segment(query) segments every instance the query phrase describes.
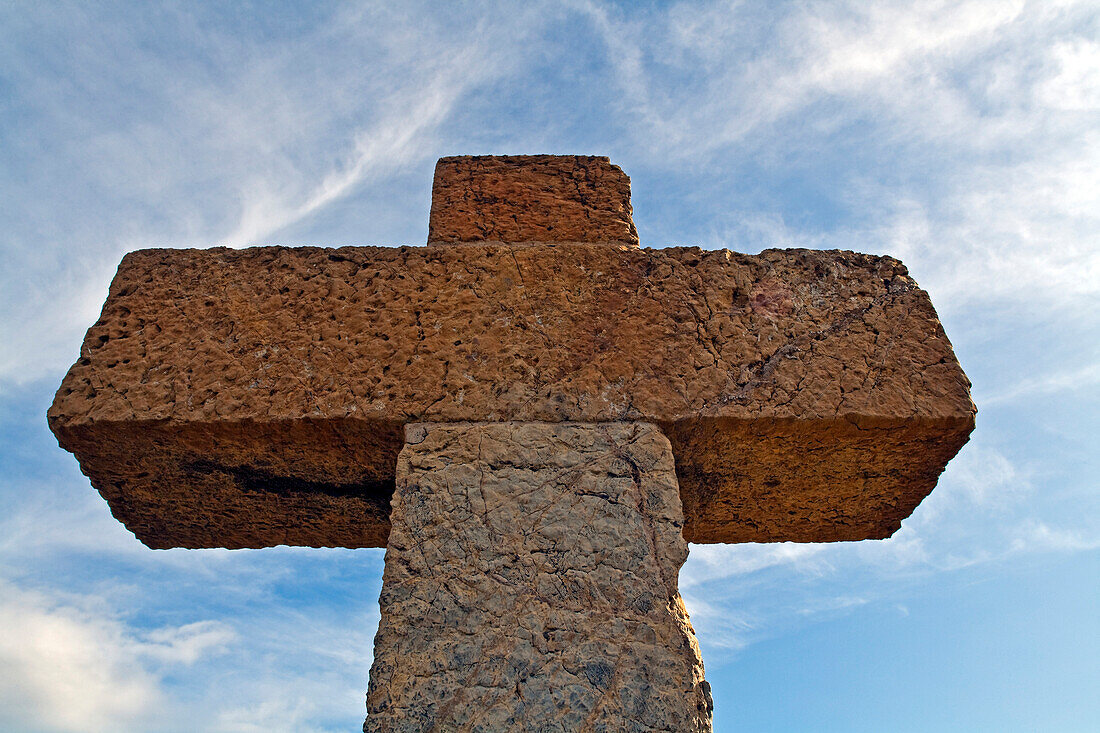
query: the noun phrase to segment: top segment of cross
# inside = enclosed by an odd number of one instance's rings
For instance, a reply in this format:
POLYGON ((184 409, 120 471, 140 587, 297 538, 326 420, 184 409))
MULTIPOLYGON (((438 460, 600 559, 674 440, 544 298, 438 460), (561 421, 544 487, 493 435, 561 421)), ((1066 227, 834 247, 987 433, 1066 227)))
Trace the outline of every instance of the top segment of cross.
POLYGON ((556 242, 583 242, 638 246, 638 235, 632 220, 630 180, 618 166, 612 165, 607 157, 529 155, 525 156, 462 156, 441 158, 436 165, 429 222, 428 244, 556 242))
POLYGON ((577 422, 644 421, 658 424, 673 446, 689 542, 853 540, 889 536, 932 488, 945 465, 967 439, 975 420, 968 384, 927 296, 897 260, 842 251, 768 250, 754 256, 688 247, 640 249, 631 219, 628 178, 604 158, 567 156, 444 158, 437 167, 428 247, 142 249, 123 258, 99 320, 92 327, 49 412, 50 427, 128 528, 151 547, 385 546, 389 529, 389 502, 404 425, 411 422, 577 422))

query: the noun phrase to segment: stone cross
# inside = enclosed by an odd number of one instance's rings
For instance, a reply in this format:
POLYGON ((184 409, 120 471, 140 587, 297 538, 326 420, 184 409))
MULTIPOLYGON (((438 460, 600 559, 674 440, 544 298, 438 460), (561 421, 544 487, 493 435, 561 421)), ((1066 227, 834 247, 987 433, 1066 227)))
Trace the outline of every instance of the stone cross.
POLYGON ((639 249, 627 176, 605 158, 572 156, 442 158, 436 168, 427 247, 149 249, 125 255, 106 300, 49 412, 50 427, 123 523, 148 547, 386 547, 381 616, 367 698, 366 731, 707 731, 713 708, 696 641, 676 584, 688 543, 817 542, 889 537, 927 494, 975 425, 969 386, 928 298, 897 260, 845 251, 767 250, 755 256, 689 247, 639 249))

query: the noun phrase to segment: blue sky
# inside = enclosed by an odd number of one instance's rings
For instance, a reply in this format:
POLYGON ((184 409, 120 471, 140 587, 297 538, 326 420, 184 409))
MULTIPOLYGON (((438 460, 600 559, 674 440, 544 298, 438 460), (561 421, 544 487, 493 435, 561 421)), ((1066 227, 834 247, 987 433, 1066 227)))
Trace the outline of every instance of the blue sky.
POLYGON ((826 545, 694 546, 680 577, 715 693, 718 731, 1100 731, 1100 450, 1100 8, 1088 0, 937 2, 461 3, 442 11, 431 3, 65 4, 12 1, 0 5, 0 711, 0 729, 16 731, 338 731, 361 726, 383 558, 381 550, 151 551, 125 531, 46 429, 44 413, 125 251, 149 246, 419 244, 425 240, 433 163, 441 154, 570 152, 608 155, 632 177, 635 218, 644 246, 689 245, 754 252, 767 247, 841 248, 899 256, 930 293, 974 387, 979 427, 932 494, 890 540, 826 545))

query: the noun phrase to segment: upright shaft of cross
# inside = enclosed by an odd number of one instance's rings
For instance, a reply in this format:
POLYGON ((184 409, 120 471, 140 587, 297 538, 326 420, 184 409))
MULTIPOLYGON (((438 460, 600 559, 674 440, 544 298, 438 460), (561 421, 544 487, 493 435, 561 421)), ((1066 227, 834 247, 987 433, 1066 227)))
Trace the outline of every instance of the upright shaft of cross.
POLYGON ((647 423, 506 423, 418 423, 406 427, 407 442, 399 458, 381 600, 381 617, 371 675, 365 731, 502 730, 708 731, 712 706, 696 640, 677 589, 677 575, 688 554, 671 446, 656 427, 647 423))

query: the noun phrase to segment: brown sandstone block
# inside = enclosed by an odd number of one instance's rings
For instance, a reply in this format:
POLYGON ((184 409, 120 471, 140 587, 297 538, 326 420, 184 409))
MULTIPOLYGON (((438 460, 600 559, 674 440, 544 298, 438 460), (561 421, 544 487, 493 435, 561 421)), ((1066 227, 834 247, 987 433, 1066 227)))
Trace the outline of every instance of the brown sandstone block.
POLYGON ((966 380, 928 298, 897 260, 839 251, 769 250, 755 256, 693 248, 643 249, 602 245, 468 245, 457 247, 148 250, 131 253, 122 262, 99 321, 88 331, 78 360, 66 377, 49 412, 50 426, 124 523, 151 547, 257 547, 277 544, 383 546, 389 529, 388 509, 403 424, 422 421, 647 421, 660 425, 673 445, 685 515, 684 537, 693 542, 849 540, 890 535, 928 492, 973 428, 974 410, 966 380))
POLYGON ((428 244, 479 242, 581 242, 638 245, 638 235, 633 223, 630 196, 630 178, 606 157, 531 155, 527 156, 466 156, 441 158, 436 165, 429 222, 428 244))

